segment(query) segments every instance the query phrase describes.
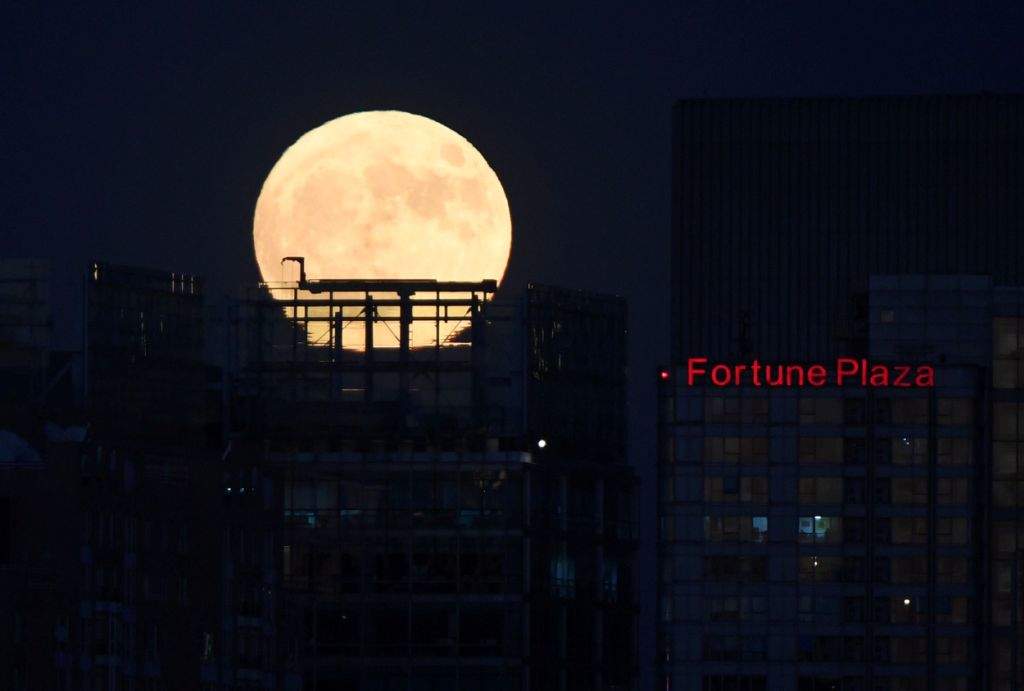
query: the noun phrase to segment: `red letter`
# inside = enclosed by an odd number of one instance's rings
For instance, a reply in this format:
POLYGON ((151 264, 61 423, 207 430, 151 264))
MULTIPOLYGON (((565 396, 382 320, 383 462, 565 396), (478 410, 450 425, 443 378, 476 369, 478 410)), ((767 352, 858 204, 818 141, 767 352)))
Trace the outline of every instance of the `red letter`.
POLYGON ((917 374, 915 380, 916 387, 930 388, 934 387, 934 368, 929 365, 923 365, 918 367, 917 374))
POLYGON ((893 366, 896 371, 896 377, 894 383, 894 387, 904 388, 908 388, 912 385, 908 380, 910 370, 910 366, 901 365, 893 366))
POLYGON ((711 380, 714 385, 721 387, 729 385, 731 378, 731 370, 727 365, 721 364, 717 364, 711 368, 711 380), (720 377, 716 375, 721 373, 724 373, 724 380, 719 381, 720 377))
POLYGON ((760 379, 760 375, 761 365, 757 359, 754 359, 751 364, 752 382, 755 387, 763 386, 760 379))
POLYGON ((785 365, 786 376, 786 386, 797 386, 802 387, 804 384, 804 370, 802 366, 798 365, 785 365), (797 383, 793 384, 793 374, 796 374, 797 383))
POLYGON ((824 386, 826 379, 826 370, 821 364, 814 364, 809 367, 807 373, 807 379, 809 384, 814 387, 819 387, 824 386))
POLYGON ((746 365, 742 364, 736 364, 734 370, 735 382, 737 386, 743 386, 742 377, 742 372, 746 370, 746 365))
POLYGON ((888 387, 890 384, 889 370, 887 366, 883 365, 871 365, 870 384, 871 387, 888 387))
POLYGON ((687 381, 689 386, 693 386, 696 375, 702 375, 706 373, 706 370, 702 369, 696 369, 695 364, 707 364, 707 358, 688 358, 688 366, 687 381))
POLYGON ((844 378, 854 376, 858 371, 858 364, 856 360, 851 358, 839 358, 837 361, 837 386, 842 386, 844 382, 844 378))

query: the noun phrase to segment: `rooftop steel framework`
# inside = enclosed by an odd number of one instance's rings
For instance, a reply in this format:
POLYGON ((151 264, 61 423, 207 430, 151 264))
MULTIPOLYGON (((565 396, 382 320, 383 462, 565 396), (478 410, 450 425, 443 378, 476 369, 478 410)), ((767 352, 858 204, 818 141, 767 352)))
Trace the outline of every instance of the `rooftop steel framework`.
POLYGON ((510 322, 511 309, 493 302, 496 281, 446 282, 433 280, 307 279, 302 257, 292 258, 300 264, 300 281, 287 283, 264 283, 247 290, 245 296, 232 307, 229 338, 231 373, 236 393, 257 404, 249 410, 269 425, 284 418, 348 434, 360 429, 379 428, 453 427, 486 427, 489 404, 484 390, 485 351, 494 322, 510 322))

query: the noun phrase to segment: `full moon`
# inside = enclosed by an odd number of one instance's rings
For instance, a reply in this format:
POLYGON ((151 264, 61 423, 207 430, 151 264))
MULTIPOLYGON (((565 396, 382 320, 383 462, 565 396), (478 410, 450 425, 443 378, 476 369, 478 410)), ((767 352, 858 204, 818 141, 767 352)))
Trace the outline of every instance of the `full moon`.
POLYGON ((369 111, 350 114, 330 121, 304 134, 284 152, 265 180, 256 204, 253 231, 255 253, 264 282, 282 280, 282 257, 304 255, 310 279, 435 279, 445 281, 502 280, 508 260, 512 236, 509 206, 500 181, 481 154, 460 134, 426 117, 398 111, 369 111))

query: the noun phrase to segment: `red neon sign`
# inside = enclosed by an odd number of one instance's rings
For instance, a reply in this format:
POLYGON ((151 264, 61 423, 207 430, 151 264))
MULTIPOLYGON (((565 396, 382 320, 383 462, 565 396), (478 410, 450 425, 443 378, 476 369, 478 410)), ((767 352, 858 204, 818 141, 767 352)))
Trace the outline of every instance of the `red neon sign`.
POLYGON ((729 387, 821 387, 832 383, 837 386, 856 386, 876 388, 933 388, 935 378, 934 367, 926 364, 922 365, 873 363, 864 358, 839 357, 831 368, 822 363, 804 364, 764 364, 755 359, 748 363, 710 363, 707 357, 692 357, 687 360, 687 382, 688 386, 709 385, 720 388, 729 387))

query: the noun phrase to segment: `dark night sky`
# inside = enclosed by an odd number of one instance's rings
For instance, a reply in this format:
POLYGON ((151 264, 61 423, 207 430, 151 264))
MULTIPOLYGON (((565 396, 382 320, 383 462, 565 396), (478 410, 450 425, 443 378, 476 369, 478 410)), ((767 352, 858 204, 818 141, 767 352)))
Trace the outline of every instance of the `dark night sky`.
MULTIPOLYGON (((631 301, 632 453, 653 500, 653 368, 668 353, 668 263, 670 203, 670 109, 682 97, 825 95, 1024 91, 1024 6, 976 9, 964 3, 784 3, 710 1, 628 9, 581 5, 529 12, 518 4, 365 3, 363 8, 293 11, 221 6, 191 11, 10 6, 4 11, 4 175, 0 256, 48 257, 60 272, 58 320, 74 323, 72 290, 90 257, 206 275, 215 294, 259 278, 251 247, 251 215, 260 184, 280 153, 303 132, 329 119, 356 110, 394 108, 430 116, 466 136, 486 157, 505 186, 513 216, 515 239, 507 286, 537 281, 618 293, 631 301)), ((648 595, 653 592, 653 502, 643 505, 643 581, 648 595)), ((648 666, 653 653, 653 598, 645 598, 641 660, 648 666)))

